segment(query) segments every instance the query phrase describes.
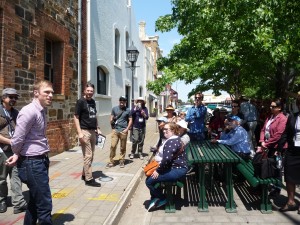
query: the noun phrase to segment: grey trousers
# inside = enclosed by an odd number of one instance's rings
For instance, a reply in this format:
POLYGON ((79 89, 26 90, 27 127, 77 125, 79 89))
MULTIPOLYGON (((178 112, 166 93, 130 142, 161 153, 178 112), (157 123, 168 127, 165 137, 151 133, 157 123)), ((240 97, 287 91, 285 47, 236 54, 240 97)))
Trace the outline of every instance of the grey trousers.
POLYGON ((136 153, 136 149, 138 148, 138 153, 142 154, 141 153, 143 152, 143 148, 145 136, 145 130, 146 130, 145 128, 141 129, 133 128, 132 135, 132 149, 131 153, 134 154, 136 153))
POLYGON ((13 205, 15 209, 17 209, 27 204, 22 193, 22 184, 20 180, 18 175, 18 171, 16 166, 12 167, 6 166, 5 163, 6 159, 12 155, 14 153, 10 152, 0 153, 0 154, 0 202, 5 201, 6 201, 8 194, 7 176, 9 175, 10 177, 11 191, 12 205, 13 205))

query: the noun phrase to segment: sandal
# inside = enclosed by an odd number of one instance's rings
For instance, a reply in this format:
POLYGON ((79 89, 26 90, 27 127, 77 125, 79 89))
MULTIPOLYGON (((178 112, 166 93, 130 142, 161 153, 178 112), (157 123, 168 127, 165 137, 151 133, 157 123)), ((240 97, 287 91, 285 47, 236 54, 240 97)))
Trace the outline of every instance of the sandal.
POLYGON ((285 206, 280 208, 279 211, 281 212, 294 211, 298 209, 298 215, 300 212, 298 208, 296 203, 292 205, 287 203, 285 206))

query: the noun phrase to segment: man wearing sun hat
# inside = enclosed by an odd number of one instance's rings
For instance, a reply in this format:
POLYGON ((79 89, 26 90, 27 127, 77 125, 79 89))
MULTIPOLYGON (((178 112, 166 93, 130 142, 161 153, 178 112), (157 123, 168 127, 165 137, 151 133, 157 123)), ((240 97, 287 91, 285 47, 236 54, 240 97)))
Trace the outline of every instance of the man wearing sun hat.
POLYGON ((140 97, 136 99, 136 103, 135 107, 131 110, 132 118, 133 129, 132 130, 132 149, 129 158, 132 159, 134 158, 136 151, 137 147, 138 149, 139 158, 142 160, 144 159, 143 154, 143 148, 145 136, 146 128, 146 121, 149 118, 147 106, 146 108, 145 104, 145 100, 142 98, 144 97, 140 97))
POLYGON ((232 116, 228 118, 228 123, 226 127, 227 131, 222 131, 221 135, 219 140, 214 139, 210 141, 213 143, 217 143, 224 144, 230 146, 232 150, 236 153, 242 158, 246 160, 250 159, 251 150, 250 149, 250 145, 248 139, 247 131, 241 126, 240 125, 241 119, 237 116, 232 116))

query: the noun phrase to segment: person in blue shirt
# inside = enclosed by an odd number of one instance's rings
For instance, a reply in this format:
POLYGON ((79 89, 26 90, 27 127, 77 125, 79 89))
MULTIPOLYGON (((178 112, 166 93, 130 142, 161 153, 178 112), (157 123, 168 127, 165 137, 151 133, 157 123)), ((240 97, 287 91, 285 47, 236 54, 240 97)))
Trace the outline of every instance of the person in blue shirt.
POLYGON ((204 95, 200 92, 199 92, 195 94, 195 102, 194 106, 188 109, 187 114, 185 118, 186 122, 188 122, 188 126, 189 130, 188 134, 190 137, 191 141, 195 141, 204 140, 205 138, 205 118, 207 113, 207 109, 202 102, 203 100, 204 95))
POLYGON ((230 146, 232 150, 236 153, 242 158, 246 160, 250 159, 251 150, 250 145, 248 139, 247 131, 241 126, 240 125, 241 119, 237 116, 232 116, 228 118, 226 130, 222 132, 219 140, 214 139, 210 141, 213 143, 217 143, 224 144, 230 146))

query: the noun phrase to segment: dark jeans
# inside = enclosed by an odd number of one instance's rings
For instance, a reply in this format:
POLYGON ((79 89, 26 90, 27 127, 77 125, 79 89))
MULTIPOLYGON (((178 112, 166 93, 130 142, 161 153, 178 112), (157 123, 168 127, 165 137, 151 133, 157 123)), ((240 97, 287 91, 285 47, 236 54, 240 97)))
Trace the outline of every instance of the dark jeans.
POLYGON ((156 189, 154 186, 155 186, 155 184, 163 181, 170 182, 174 182, 181 178, 187 173, 188 169, 186 168, 176 168, 172 169, 171 169, 168 171, 159 175, 157 179, 153 179, 150 175, 146 180, 146 185, 150 191, 151 199, 156 198, 163 199, 165 198, 163 194, 161 189, 159 188, 156 189))
POLYGON ((24 225, 31 225, 36 224, 38 219, 40 225, 47 225, 52 224, 51 216, 52 206, 52 201, 50 189, 49 184, 49 177, 48 173, 49 165, 49 159, 50 158, 46 157, 42 159, 18 159, 18 170, 19 176, 22 182, 26 184, 29 189, 30 197, 27 210, 25 216, 24 221, 24 225))

